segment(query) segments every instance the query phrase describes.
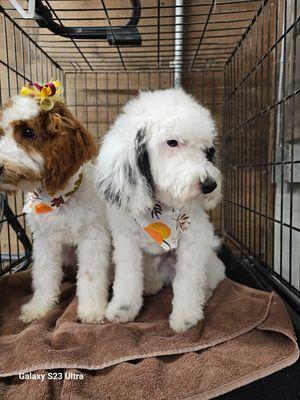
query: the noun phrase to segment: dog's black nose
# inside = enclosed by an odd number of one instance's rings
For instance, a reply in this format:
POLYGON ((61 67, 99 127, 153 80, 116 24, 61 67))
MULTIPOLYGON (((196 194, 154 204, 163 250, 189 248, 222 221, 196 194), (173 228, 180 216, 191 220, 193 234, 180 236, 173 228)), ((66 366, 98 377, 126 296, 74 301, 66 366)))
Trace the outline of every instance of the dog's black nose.
POLYGON ((3 173, 4 171, 4 165, 0 165, 0 177, 3 173))
POLYGON ((216 181, 212 178, 211 177, 207 177, 202 183, 201 185, 203 194, 208 194, 212 192, 216 189, 217 185, 216 181))

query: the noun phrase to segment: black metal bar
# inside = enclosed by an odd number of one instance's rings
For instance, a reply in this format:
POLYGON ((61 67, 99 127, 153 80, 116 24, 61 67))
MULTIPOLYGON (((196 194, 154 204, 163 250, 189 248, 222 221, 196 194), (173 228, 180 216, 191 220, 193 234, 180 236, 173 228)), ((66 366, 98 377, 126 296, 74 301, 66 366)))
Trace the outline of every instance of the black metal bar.
MULTIPOLYGON (((245 3, 245 4, 249 5, 249 3, 261 3, 261 0, 244 0, 234 1, 234 3, 231 1, 220 1, 218 0, 218 6, 224 5, 241 4, 245 3)), ((206 3, 200 2, 202 3, 196 3, 196 2, 193 4, 185 4, 181 6, 180 7, 181 8, 193 8, 191 7, 197 8, 202 6, 203 7, 209 6, 212 3, 208 2, 206 3)), ((123 6, 125 7, 107 7, 108 11, 127 11, 127 10, 131 11, 133 7, 129 7, 123 6)), ((170 5, 166 4, 161 4, 161 9, 173 9, 180 6, 176 6, 175 4, 170 5)), ((68 8, 67 10, 65 9, 56 9, 60 12, 77 11, 82 11, 82 9, 74 8, 68 8)), ((149 6, 143 5, 143 10, 152 10, 156 8, 155 6, 149 6)), ((97 8, 90 8, 86 10, 83 11, 99 11, 99 9, 97 8)), ((6 9, 10 11, 15 11, 15 8, 10 8, 9 5, 6 9)), ((62 1, 60 0, 52 0, 53 3, 57 1, 58 2, 62 1)), ((74 4, 77 1, 83 1, 81 0, 73 0, 74 4)))
MULTIPOLYGON (((96 129, 97 141, 99 145, 100 143, 100 129, 99 124, 100 126, 99 111, 99 98, 98 81, 98 74, 96 73, 96 93, 96 125, 97 125, 96 129)), ((117 77, 117 87, 118 85, 118 75, 117 77)))
MULTIPOLYGON (((58 20, 61 28, 70 39, 73 44, 78 51, 79 53, 90 68, 92 71, 93 69, 93 67, 92 67, 82 51, 81 50, 77 44, 74 40, 74 38, 70 37, 69 33, 66 30, 64 26, 58 17, 58 16, 54 10, 51 7, 48 1, 49 0, 45 0, 47 5, 48 5, 49 9, 51 9, 54 14, 58 20)), ((41 35, 40 33, 39 35, 41 35)))
POLYGON ((300 89, 296 82, 297 48, 295 44, 295 33, 300 22, 295 1, 278 0, 274 2, 262 1, 261 6, 246 32, 227 62, 225 67, 224 116, 224 199, 224 217, 226 240, 242 258, 248 258, 254 271, 260 270, 270 285, 288 298, 298 302, 300 296, 299 265, 296 257, 295 246, 299 246, 300 224, 294 208, 296 166, 298 175, 299 161, 299 154, 295 146, 295 119, 297 111, 296 102, 300 94, 300 89), (286 152, 287 145, 289 149, 288 156, 286 152))
MULTIPOLYGON (((290 196, 289 205, 290 209, 289 222, 292 226, 294 213, 293 214, 294 200, 294 195, 296 196, 298 194, 294 193, 294 163, 295 151, 294 147, 295 141, 295 126, 296 104, 296 100, 294 96, 292 99, 292 122, 290 139, 291 147, 291 167, 290 172, 291 176, 290 183, 290 196)), ((297 48, 296 44, 297 34, 296 36, 297 31, 295 26, 292 36, 292 91, 294 91, 296 87, 296 66, 297 48)), ((289 230, 289 283, 292 284, 293 262, 293 232, 291 228, 289 230)), ((296 0, 294 0, 293 13, 294 17, 294 21, 296 21, 297 9, 297 4, 296 0)), ((299 277, 299 285, 300 283, 300 275, 299 277)))
POLYGON ((7 199, 5 197, 4 204, 4 215, 8 222, 8 223, 16 233, 19 241, 21 242, 24 247, 25 255, 26 259, 31 257, 32 249, 32 245, 24 229, 9 206, 7 202, 7 199))
POLYGON ((104 0, 100 0, 102 4, 105 14, 110 30, 110 32, 109 34, 111 35, 113 44, 116 45, 118 54, 124 70, 126 70, 126 67, 123 59, 122 54, 119 47, 118 41, 116 36, 118 32, 114 32, 113 26, 112 26, 110 18, 108 12, 106 8, 105 2, 104 0))
POLYGON ((4 8, 0 5, 0 13, 1 13, 15 26, 22 32, 22 36, 23 35, 30 41, 43 53, 55 64, 57 68, 61 68, 60 67, 45 51, 35 42, 33 40, 26 32, 24 29, 23 29, 18 25, 16 23, 7 13, 4 8))
POLYGON ((46 7, 41 0, 36 0, 36 14, 35 19, 41 28, 46 28, 55 34, 63 37, 67 37, 71 39, 107 39, 111 45, 141 45, 141 37, 136 27, 139 21, 141 13, 141 9, 140 0, 131 0, 133 13, 131 18, 125 26, 121 27, 85 27, 87 26, 79 27, 67 27, 55 22, 52 17, 52 11, 59 21, 60 21, 56 14, 50 6, 46 7), (124 37, 120 38, 120 33, 124 37))
POLYGON ((197 56, 204 38, 209 22, 213 9, 215 5, 215 0, 212 0, 211 3, 210 7, 209 12, 206 19, 205 25, 202 32, 198 45, 197 49, 191 64, 191 70, 192 70, 197 58, 197 56))
MULTIPOLYGON (((0 107, 10 97, 18 93, 20 88, 24 83, 32 80, 56 78, 60 79, 62 75, 61 67, 38 45, 34 41, 7 13, 1 5, 0 8, 0 22, 2 26, 3 37, 2 38, 3 50, 0 62, 1 75, 0 82, 0 107), (48 75, 53 72, 52 76, 48 75)), ((0 255, 0 275, 10 271, 24 269, 30 264, 32 247, 30 237, 26 231, 26 223, 23 212, 18 208, 23 206, 24 198, 23 193, 19 192, 17 194, 8 196, 0 195, 0 228, 1 232, 0 255)))
POLYGON ((227 63, 229 63, 239 48, 243 42, 243 41, 247 35, 251 28, 256 22, 258 17, 269 0, 263 0, 262 3, 262 4, 255 16, 253 18, 251 22, 251 23, 246 31, 242 37, 240 41, 237 45, 231 56, 228 60, 227 63))

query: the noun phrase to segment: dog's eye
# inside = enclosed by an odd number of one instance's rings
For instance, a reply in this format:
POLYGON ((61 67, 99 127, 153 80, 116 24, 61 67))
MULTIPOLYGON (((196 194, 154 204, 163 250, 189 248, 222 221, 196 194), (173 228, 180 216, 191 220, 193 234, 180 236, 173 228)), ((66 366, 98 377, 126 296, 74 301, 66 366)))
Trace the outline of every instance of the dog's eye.
POLYGON ((177 147, 178 145, 178 141, 176 140, 168 140, 167 142, 168 146, 173 147, 177 147))
POLYGON ((35 139, 37 135, 36 134, 33 130, 27 127, 24 127, 22 130, 22 134, 23 138, 28 139, 26 140, 31 140, 35 139))

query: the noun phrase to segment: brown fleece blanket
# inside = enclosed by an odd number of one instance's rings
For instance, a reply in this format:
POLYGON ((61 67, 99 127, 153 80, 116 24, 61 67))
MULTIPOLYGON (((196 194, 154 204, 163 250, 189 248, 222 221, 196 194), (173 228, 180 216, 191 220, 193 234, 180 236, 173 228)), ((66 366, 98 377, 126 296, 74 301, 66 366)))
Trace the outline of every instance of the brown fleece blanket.
POLYGON ((294 363, 298 357, 298 349, 292 327, 283 303, 276 294, 259 291, 242 286, 227 279, 221 283, 205 308, 205 320, 186 333, 176 334, 169 328, 168 317, 171 310, 172 291, 169 287, 157 295, 146 298, 142 312, 135 322, 124 324, 107 323, 103 325, 81 324, 76 319, 75 285, 72 280, 64 281, 60 304, 43 318, 27 326, 19 318, 20 306, 29 300, 31 295, 29 271, 0 278, 0 400, 13 399, 49 400, 62 399, 74 400, 99 399, 141 399, 209 399, 263 377, 294 363), (44 376, 44 380, 21 380, 18 374, 32 371, 44 376), (62 380, 50 380, 49 371, 58 373, 57 378, 64 376, 62 380), (82 374, 83 379, 70 379, 69 372, 82 374))

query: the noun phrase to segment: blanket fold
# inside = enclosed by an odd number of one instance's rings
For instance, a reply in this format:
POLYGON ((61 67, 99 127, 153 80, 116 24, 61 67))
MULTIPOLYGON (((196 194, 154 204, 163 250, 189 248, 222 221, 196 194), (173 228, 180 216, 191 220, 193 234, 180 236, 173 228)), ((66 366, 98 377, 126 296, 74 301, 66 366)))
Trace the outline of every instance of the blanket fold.
POLYGON ((20 307, 31 298, 29 271, 0 278, 0 398, 4 400, 29 398, 33 400, 44 399, 161 399, 209 399, 265 376, 294 363, 298 358, 298 347, 289 317, 281 300, 276 294, 251 289, 226 279, 220 285, 205 307, 205 320, 189 331, 181 334, 176 334, 169 328, 168 317, 171 311, 172 290, 168 287, 156 295, 145 298, 144 307, 136 321, 126 324, 107 323, 103 325, 82 324, 77 321, 76 312, 75 283, 71 280, 64 281, 60 303, 43 318, 28 325, 19 320, 20 307), (45 374, 45 381, 20 380, 18 374, 34 372, 45 374), (63 379, 54 380, 48 379, 48 372, 62 372, 63 379), (83 374, 83 379, 75 379, 77 373, 83 374))

